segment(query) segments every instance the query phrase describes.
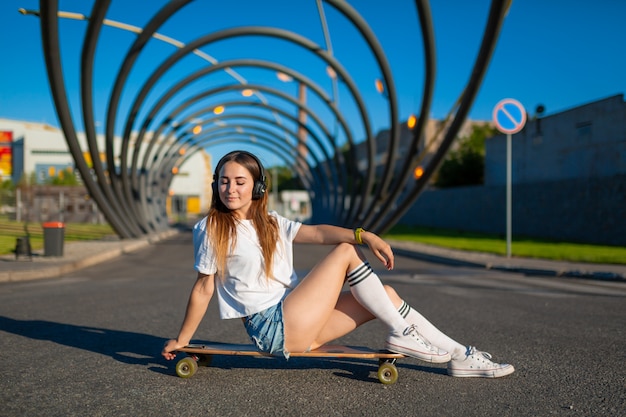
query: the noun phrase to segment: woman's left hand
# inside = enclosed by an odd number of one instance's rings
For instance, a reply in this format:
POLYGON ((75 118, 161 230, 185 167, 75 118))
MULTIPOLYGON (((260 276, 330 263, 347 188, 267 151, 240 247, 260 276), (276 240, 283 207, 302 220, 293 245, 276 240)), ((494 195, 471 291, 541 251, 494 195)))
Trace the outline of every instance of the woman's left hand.
POLYGON ((383 263, 388 270, 392 270, 394 266, 394 255, 390 245, 385 241, 377 235, 371 232, 364 231, 361 235, 363 243, 367 244, 370 249, 375 256, 383 263))

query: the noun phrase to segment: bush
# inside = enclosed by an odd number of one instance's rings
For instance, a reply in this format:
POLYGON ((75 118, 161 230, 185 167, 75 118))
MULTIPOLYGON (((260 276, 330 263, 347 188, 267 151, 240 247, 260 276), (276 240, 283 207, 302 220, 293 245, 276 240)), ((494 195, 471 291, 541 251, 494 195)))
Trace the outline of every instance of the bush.
POLYGON ((472 185, 483 185, 484 178, 485 138, 494 136, 498 131, 489 125, 475 125, 472 130, 470 136, 461 138, 457 148, 449 151, 441 166, 438 171, 435 181, 435 185, 442 188, 449 187, 472 185))

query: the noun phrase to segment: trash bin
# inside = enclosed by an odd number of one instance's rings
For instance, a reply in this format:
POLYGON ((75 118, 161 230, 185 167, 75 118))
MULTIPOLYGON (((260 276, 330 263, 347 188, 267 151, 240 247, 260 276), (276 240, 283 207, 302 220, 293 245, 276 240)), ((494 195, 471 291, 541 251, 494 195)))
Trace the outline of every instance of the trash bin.
POLYGON ((16 260, 21 256, 26 256, 32 260, 32 252, 30 243, 29 236, 25 236, 23 237, 17 237, 16 244, 15 252, 16 260))
POLYGON ((42 224, 44 237, 44 256, 63 256, 64 240, 64 223, 60 222, 47 222, 42 224))

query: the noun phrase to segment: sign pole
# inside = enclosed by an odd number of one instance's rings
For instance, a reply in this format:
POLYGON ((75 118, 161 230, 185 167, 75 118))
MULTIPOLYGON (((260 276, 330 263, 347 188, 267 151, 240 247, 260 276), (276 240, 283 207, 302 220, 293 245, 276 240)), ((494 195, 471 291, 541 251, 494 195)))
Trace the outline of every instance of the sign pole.
POLYGON ((493 110, 493 119, 494 123, 500 132, 507 134, 506 141, 506 254, 507 258, 511 258, 512 222, 512 134, 516 133, 522 130, 526 121, 526 113, 523 105, 516 100, 510 98, 502 100, 496 104, 493 110))
POLYGON ((506 159, 506 254, 507 258, 511 258, 512 223, 512 148, 512 138, 510 133, 507 134, 506 159))

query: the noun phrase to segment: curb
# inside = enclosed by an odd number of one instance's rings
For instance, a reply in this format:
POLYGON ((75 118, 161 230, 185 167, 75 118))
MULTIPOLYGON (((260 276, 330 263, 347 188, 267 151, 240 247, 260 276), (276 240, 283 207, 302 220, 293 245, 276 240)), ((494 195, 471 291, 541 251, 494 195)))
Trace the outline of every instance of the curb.
MULTIPOLYGON (((530 276, 535 276, 588 279, 617 282, 626 282, 626 267, 618 266, 616 270, 625 272, 611 271, 612 266, 600 265, 593 270, 595 264, 570 264, 563 262, 547 262, 539 260, 531 261, 527 259, 505 259, 497 256, 481 253, 463 252, 421 244, 409 243, 401 241, 390 241, 396 254, 427 262, 448 265, 458 267, 466 267, 524 274, 530 276), (535 262, 536 266, 522 265, 535 262)), ((0 271, 0 283, 33 280, 57 277, 80 269, 92 266, 147 247, 152 244, 180 233, 176 228, 137 240, 105 241, 93 241, 92 244, 109 246, 101 250, 97 247, 88 254, 83 250, 70 256, 29 264, 27 268, 20 270, 0 271)), ((73 245, 90 245, 86 242, 72 242, 73 245)))
MULTIPOLYGON (((66 258, 55 259, 49 262, 39 262, 31 264, 32 268, 22 270, 0 271, 0 283, 34 280, 59 277, 60 276, 74 271, 95 265, 138 250, 143 249, 161 240, 178 234, 178 230, 172 229, 143 239, 114 241, 115 242, 95 241, 104 245, 109 243, 112 247, 90 255, 76 255, 66 258), (67 258, 74 258, 74 260, 67 258)), ((79 245, 88 245, 88 243, 82 242, 72 242, 72 244, 79 245)))
MULTIPOLYGON (((547 268, 524 266, 515 266, 498 263, 499 259, 469 260, 467 255, 456 254, 446 249, 441 250, 446 255, 434 253, 439 250, 429 247, 425 247, 423 252, 417 249, 408 249, 399 242, 394 241, 392 244, 394 252, 400 255, 428 262, 460 267, 468 267, 507 272, 520 273, 531 276, 564 277, 568 278, 589 279, 620 282, 626 282, 626 272, 622 273, 618 272, 591 270, 564 267, 562 263, 555 263, 554 268, 547 268)), ((477 254, 476 257, 489 257, 482 254, 477 254)), ((502 260, 502 262, 506 262, 510 260, 502 260)), ((592 263, 588 267, 593 268, 592 263)))

